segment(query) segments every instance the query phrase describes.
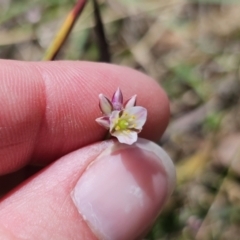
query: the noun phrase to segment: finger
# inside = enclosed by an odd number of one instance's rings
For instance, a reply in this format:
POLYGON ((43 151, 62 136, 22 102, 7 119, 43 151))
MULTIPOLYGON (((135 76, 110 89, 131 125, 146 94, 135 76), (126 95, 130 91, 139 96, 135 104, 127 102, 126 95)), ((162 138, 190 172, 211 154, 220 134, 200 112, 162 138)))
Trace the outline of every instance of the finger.
POLYGON ((6 61, 2 60, 0 63, 0 106, 1 110, 0 123, 0 174, 7 173, 18 169, 30 161, 40 164, 46 164, 76 149, 86 145, 103 139, 107 131, 95 123, 96 118, 102 116, 98 107, 98 96, 100 92, 110 97, 119 86, 124 94, 124 98, 127 99, 136 93, 138 96, 138 105, 145 106, 148 110, 148 119, 141 136, 153 140, 157 140, 163 132, 168 122, 169 114, 169 110, 167 98, 165 94, 155 81, 143 74, 132 69, 106 64, 83 62, 47 62, 31 63, 12 61, 6 61))
POLYGON ((22 168, 15 172, 7 174, 0 176, 0 199, 7 193, 9 192, 20 184, 25 180, 38 172, 44 168, 42 166, 30 165, 26 165, 26 166, 22 168))
MULTIPOLYGON (((170 159, 160 147, 147 140, 139 139, 137 143, 131 146, 110 141, 95 144, 76 151, 65 156, 25 183, 17 190, 4 199, 0 205, 0 232, 11 233, 17 239, 84 239, 129 240, 138 239, 150 226, 156 218, 173 189, 175 182, 175 174, 174 167, 170 159)), ((0 239, 4 239, 0 234, 0 239)))

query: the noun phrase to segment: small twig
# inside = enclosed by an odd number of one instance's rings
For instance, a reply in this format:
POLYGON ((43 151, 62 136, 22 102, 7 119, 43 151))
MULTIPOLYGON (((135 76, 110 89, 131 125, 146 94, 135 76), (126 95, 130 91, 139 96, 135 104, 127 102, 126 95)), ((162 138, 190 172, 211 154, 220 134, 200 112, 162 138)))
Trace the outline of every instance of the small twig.
POLYGON ((101 16, 98 5, 97 0, 92 0, 93 2, 94 12, 95 22, 96 24, 94 28, 96 33, 98 46, 99 46, 100 57, 100 61, 103 62, 110 62, 111 60, 110 54, 109 47, 105 34, 104 27, 102 21, 101 16))
POLYGON ((71 10, 63 24, 57 34, 49 48, 47 50, 43 59, 44 60, 54 60, 56 56, 60 50, 66 40, 72 29, 76 21, 80 15, 87 1, 88 0, 78 0, 73 9, 71 10))

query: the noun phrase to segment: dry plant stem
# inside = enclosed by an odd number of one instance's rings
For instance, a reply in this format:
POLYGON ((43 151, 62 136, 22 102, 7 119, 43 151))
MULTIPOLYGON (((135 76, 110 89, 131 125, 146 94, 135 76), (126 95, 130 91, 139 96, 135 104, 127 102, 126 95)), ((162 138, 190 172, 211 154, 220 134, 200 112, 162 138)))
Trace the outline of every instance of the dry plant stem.
POLYGON ((63 24, 57 34, 55 38, 50 46, 47 50, 43 59, 44 60, 54 60, 56 56, 60 50, 66 40, 72 29, 76 21, 80 15, 87 1, 88 0, 78 0, 73 9, 71 10, 63 24))
POLYGON ((97 0, 92 0, 93 2, 94 11, 95 23, 96 23, 95 28, 94 27, 96 33, 97 39, 97 43, 99 47, 100 57, 99 56, 101 62, 110 62, 111 60, 109 49, 109 47, 105 34, 104 27, 102 21, 98 3, 97 4, 97 0))
MULTIPOLYGON (((231 164, 222 180, 221 184, 220 184, 217 192, 205 216, 201 225, 195 235, 194 239, 198 240, 203 239, 203 237, 207 235, 206 229, 206 225, 209 225, 209 219, 211 215, 217 208, 219 204, 218 201, 222 194, 226 194, 224 189, 226 188, 226 184, 229 179, 231 175, 231 164)), ((231 163, 232 165, 232 162, 231 163)))

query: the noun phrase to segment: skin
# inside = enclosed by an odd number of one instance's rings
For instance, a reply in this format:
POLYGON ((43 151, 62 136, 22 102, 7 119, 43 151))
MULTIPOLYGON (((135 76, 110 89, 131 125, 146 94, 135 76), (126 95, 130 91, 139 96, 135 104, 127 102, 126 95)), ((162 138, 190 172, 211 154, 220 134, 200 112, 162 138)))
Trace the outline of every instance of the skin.
POLYGON ((147 121, 140 136, 153 141, 158 140, 165 130, 169 120, 169 103, 166 95, 156 82, 149 77, 137 71, 124 67, 100 63, 59 61, 59 62, 23 62, 0 60, 0 167, 0 182, 2 197, 0 204, 0 239, 97 239, 76 210, 68 196, 71 192, 74 185, 90 162, 105 149, 109 142, 102 141, 106 133, 105 129, 96 124, 95 119, 101 115, 98 105, 98 94, 102 93, 110 98, 116 89, 120 86, 125 100, 129 99, 132 95, 137 94, 137 105, 145 107, 148 111, 147 121), (23 182, 21 181, 27 176, 32 175, 29 165, 43 166, 44 168, 23 182), (79 165, 79 156, 85 156, 90 149, 89 157, 79 165), (6 195, 3 194, 3 190, 16 185, 18 186, 6 195), (95 143, 96 148, 89 145, 95 143), (30 224, 37 220, 38 224, 30 224), (62 175, 57 174, 63 169, 62 175), (26 221, 23 228, 22 221, 26 221))

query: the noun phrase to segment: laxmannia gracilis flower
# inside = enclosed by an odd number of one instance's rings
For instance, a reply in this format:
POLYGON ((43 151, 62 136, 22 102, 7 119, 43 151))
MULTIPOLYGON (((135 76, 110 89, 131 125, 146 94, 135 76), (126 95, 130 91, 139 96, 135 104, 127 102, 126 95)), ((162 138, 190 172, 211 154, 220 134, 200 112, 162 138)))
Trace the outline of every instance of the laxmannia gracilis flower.
POLYGON ((116 92, 115 92, 111 101, 106 97, 102 94, 99 95, 100 101, 100 108, 104 115, 101 117, 96 119, 97 123, 106 128, 109 129, 110 134, 118 139, 119 142, 128 144, 130 145, 137 141, 138 134, 141 130, 146 121, 147 115, 147 110, 140 106, 135 106, 136 102, 136 94, 131 98, 123 105, 123 99, 122 94, 120 89, 118 88, 116 92))

